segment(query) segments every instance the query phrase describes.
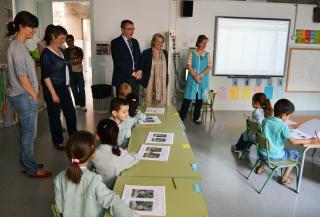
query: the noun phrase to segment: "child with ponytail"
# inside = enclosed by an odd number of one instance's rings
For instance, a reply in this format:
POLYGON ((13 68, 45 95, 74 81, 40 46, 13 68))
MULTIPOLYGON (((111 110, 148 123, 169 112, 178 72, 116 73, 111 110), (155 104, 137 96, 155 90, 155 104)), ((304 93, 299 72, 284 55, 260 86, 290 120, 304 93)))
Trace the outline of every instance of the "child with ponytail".
POLYGON ((118 217, 137 217, 139 216, 126 205, 119 197, 116 193, 107 188, 102 181, 102 177, 94 173, 87 169, 88 162, 93 159, 95 155, 94 136, 90 133, 86 131, 80 131, 73 134, 69 139, 67 143, 67 155, 71 164, 69 168, 61 172, 55 177, 54 182, 55 202, 60 213, 65 217, 83 216, 102 217, 105 215, 105 209, 110 209, 110 215, 118 217))
MULTIPOLYGON (((252 113, 252 117, 251 118, 247 115, 245 115, 246 120, 247 119, 251 119, 251 121, 261 124, 264 119, 264 118, 271 117, 272 115, 272 108, 270 100, 268 99, 264 93, 255 93, 252 98, 252 105, 254 109, 252 113)), ((237 143, 236 144, 231 146, 231 150, 235 152, 241 152, 249 149, 251 144, 256 142, 256 137, 254 132, 250 131, 249 132, 245 131, 246 132, 242 133, 237 143)))
POLYGON ((99 174, 103 177, 103 182, 110 188, 113 188, 116 178, 124 170, 129 168, 138 163, 138 155, 135 153, 130 153, 126 150, 119 147, 117 143, 119 128, 116 122, 110 119, 103 119, 98 123, 97 130, 96 138, 101 141, 101 145, 98 146, 96 153, 96 157, 93 161, 94 166, 99 174))

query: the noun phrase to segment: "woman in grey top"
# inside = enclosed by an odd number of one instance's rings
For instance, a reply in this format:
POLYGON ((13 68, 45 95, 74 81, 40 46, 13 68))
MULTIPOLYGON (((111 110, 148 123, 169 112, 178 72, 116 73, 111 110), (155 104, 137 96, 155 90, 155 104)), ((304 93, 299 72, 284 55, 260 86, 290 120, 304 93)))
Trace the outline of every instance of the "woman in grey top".
POLYGON ((38 101, 37 94, 38 96, 38 84, 35 69, 35 65, 24 44, 27 39, 32 39, 38 27, 38 18, 26 11, 21 11, 16 16, 13 22, 8 23, 8 32, 7 36, 13 36, 13 39, 10 44, 7 53, 9 73, 9 101, 15 109, 19 115, 20 134, 19 143, 19 151, 20 163, 30 177, 41 178, 49 177, 53 174, 50 172, 41 170, 44 164, 37 164, 33 155, 33 143, 36 137, 37 129, 38 101))

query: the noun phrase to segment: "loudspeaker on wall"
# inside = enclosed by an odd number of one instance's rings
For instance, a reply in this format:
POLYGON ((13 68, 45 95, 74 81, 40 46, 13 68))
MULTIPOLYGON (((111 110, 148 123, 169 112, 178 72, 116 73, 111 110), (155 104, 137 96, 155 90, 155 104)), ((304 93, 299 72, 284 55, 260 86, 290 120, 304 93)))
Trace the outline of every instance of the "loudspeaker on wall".
POLYGON ((181 16, 184 17, 192 17, 193 15, 193 1, 182 1, 181 4, 181 16))

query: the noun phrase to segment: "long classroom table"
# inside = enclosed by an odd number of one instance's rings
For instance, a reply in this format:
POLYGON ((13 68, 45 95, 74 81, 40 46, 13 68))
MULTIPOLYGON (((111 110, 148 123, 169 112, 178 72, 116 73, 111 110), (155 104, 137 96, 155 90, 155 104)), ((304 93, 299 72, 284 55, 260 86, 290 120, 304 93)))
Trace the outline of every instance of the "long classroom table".
MULTIPOLYGON (((301 161, 301 167, 299 172, 299 176, 298 183, 297 193, 299 193, 301 188, 302 177, 304 166, 305 158, 306 154, 309 149, 319 149, 320 147, 320 142, 318 142, 318 143, 314 145, 306 144, 302 144, 302 145, 304 148, 301 161)), ((295 128, 300 125, 307 121, 314 119, 320 119, 320 116, 298 116, 293 115, 293 116, 289 118, 298 124, 292 126, 295 128)))
MULTIPOLYGON (((132 177, 127 177, 121 176, 117 178, 115 186, 113 190, 121 196, 125 185, 154 186, 165 186, 166 213, 165 217, 209 217, 208 211, 206 205, 203 193, 196 191, 194 186, 200 183, 199 179, 168 178, 132 177)), ((110 217, 109 211, 108 213, 107 211, 105 217, 110 217)))
MULTIPOLYGON (((157 128, 161 127, 166 128, 179 128, 185 130, 185 127, 179 116, 179 114, 176 109, 172 106, 166 106, 165 109, 165 113, 163 114, 145 114, 148 116, 158 116, 161 122, 161 124, 154 124, 138 125, 137 128, 157 128)), ((147 107, 141 107, 141 110, 144 112, 146 108, 147 107)))
POLYGON ((128 176, 151 177, 169 177, 192 178, 200 178, 200 174, 197 167, 190 145, 184 130, 177 128, 164 128, 160 127, 146 128, 137 128, 132 129, 132 135, 129 143, 128 150, 138 152, 140 148, 141 144, 146 144, 145 141, 147 137, 149 131, 154 132, 174 133, 173 145, 167 145, 170 146, 170 150, 169 157, 168 161, 159 161, 141 160, 138 164, 122 173, 121 176, 128 176))

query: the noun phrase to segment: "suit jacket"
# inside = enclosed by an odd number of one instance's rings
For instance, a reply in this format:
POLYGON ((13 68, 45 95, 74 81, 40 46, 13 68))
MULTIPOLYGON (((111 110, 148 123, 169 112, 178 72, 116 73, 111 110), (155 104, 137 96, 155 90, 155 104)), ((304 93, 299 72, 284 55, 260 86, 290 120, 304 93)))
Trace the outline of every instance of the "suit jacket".
MULTIPOLYGON (((142 86, 145 88, 148 86, 152 64, 152 48, 150 48, 145 50, 144 50, 141 57, 141 67, 143 74, 141 81, 142 86)), ((166 50, 162 50, 165 56, 167 65, 167 70, 166 83, 168 86, 168 77, 168 54, 166 50)))
MULTIPOLYGON (((111 41, 111 49, 114 66, 113 73, 112 81, 112 85, 119 87, 120 84, 124 82, 129 83, 132 87, 137 86, 137 82, 136 81, 132 75, 133 71, 133 63, 130 51, 127 45, 122 36, 121 34, 120 36, 116 38, 111 41)), ((142 69, 140 67, 140 58, 141 54, 139 44, 137 40, 133 38, 132 37, 133 51, 133 55, 135 66, 135 67, 134 71, 142 69)))

